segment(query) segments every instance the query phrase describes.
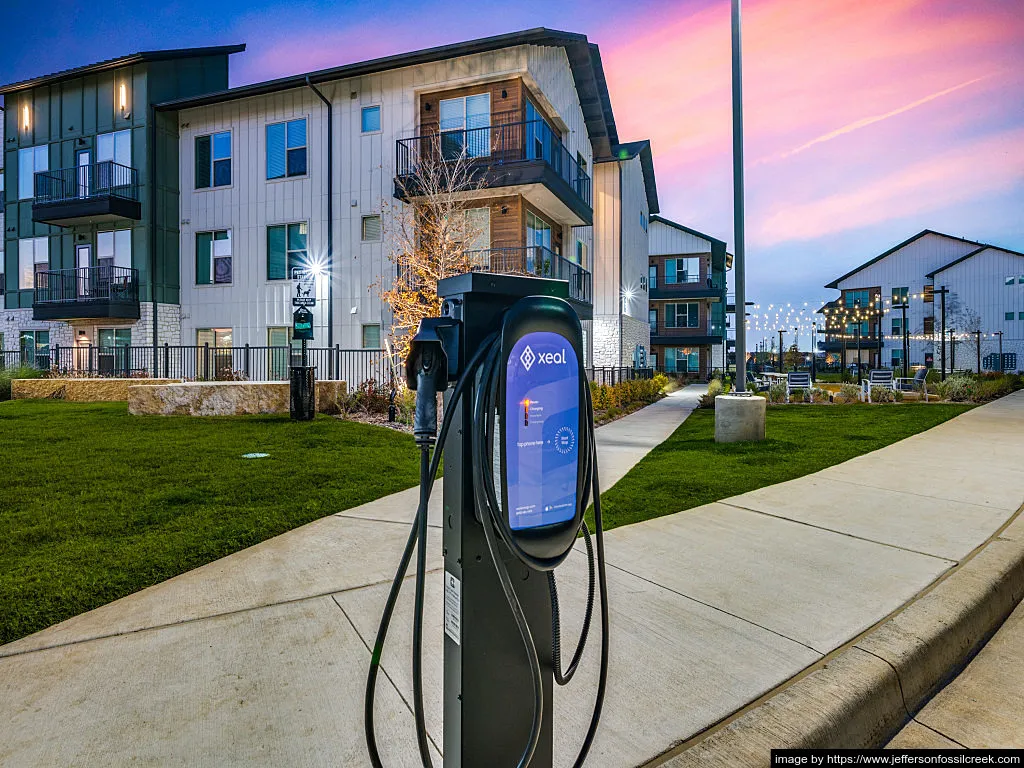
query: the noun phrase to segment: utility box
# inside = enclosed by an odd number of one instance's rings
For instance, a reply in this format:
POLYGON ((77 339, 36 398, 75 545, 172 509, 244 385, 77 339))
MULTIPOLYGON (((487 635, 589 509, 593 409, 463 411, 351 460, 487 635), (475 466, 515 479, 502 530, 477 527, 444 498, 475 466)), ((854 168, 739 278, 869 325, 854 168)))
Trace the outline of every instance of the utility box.
POLYGON ((315 394, 315 366, 292 366, 290 370, 290 417, 294 420, 308 421, 314 419, 316 411, 315 394))

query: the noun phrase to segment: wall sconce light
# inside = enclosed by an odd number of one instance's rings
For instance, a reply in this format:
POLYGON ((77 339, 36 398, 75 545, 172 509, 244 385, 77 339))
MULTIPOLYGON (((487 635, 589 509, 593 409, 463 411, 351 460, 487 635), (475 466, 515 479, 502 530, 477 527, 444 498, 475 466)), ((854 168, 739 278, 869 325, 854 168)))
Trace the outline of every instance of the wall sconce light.
POLYGON ((506 89, 502 89, 501 94, 501 98, 503 99, 507 98, 507 91, 506 89))
POLYGON ((502 205, 500 211, 502 215, 504 215, 508 213, 508 206, 506 205, 502 205))
POLYGON ((121 83, 119 87, 119 107, 121 115, 124 119, 130 117, 130 111, 128 107, 128 101, 126 83, 121 83))
POLYGON ((22 112, 22 126, 23 130, 27 131, 31 128, 30 117, 30 109, 28 104, 24 104, 22 112))
POLYGON ((424 110, 428 112, 432 110, 432 105, 429 101, 424 104, 424 110))

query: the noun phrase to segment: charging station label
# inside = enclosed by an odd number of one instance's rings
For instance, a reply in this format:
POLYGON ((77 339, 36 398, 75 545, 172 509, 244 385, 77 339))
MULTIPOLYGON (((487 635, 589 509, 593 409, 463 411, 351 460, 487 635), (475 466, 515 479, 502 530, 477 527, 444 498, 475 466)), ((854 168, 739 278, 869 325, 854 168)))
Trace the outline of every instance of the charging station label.
POLYGON ((506 366, 505 444, 509 526, 514 530, 550 525, 572 519, 576 515, 577 490, 579 407, 579 364, 574 348, 566 338, 558 333, 543 331, 524 334, 513 347, 506 366))
POLYGON ((460 644, 461 602, 461 583, 459 579, 449 572, 445 571, 444 608, 444 631, 456 644, 460 644))

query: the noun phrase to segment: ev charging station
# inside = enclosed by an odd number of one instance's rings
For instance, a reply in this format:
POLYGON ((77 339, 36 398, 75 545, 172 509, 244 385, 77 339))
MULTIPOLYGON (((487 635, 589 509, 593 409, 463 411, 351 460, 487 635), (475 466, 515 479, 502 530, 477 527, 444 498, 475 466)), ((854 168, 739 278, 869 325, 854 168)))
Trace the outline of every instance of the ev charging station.
POLYGON ((596 580, 600 587, 601 635, 600 672, 594 712, 574 765, 583 765, 597 729, 607 677, 608 613, 598 479, 589 386, 583 368, 581 320, 568 303, 568 284, 563 281, 484 273, 469 273, 439 281, 438 294, 444 301, 441 317, 422 321, 407 360, 407 381, 417 394, 414 432, 421 451, 421 492, 418 513, 381 620, 368 677, 365 715, 367 744, 372 764, 382 767, 373 728, 373 698, 382 649, 401 584, 415 548, 417 553, 413 639, 413 706, 422 763, 431 766, 422 702, 422 637, 427 503, 443 448, 445 477, 443 496, 444 612, 444 759, 446 768, 525 766, 549 768, 553 761, 553 684, 567 685, 577 668, 590 630, 596 580), (582 530, 589 560, 589 585, 584 625, 569 668, 562 671, 556 569, 568 557, 582 530), (437 430, 436 392, 447 392, 438 445, 427 458, 437 430), (594 494, 596 553, 583 516, 594 494))

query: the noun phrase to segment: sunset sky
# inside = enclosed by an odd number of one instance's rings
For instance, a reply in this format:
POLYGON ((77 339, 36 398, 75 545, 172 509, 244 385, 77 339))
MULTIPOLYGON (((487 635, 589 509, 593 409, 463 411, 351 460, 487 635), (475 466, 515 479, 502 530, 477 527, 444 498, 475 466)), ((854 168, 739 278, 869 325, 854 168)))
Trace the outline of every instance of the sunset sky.
MULTIPOLYGON (((763 315, 769 304, 810 308, 835 294, 822 285, 925 227, 1024 251, 1024 14, 1021 0, 749 0, 743 5, 746 114, 748 298, 758 301, 763 315)), ((140 50, 244 42, 249 51, 232 58, 232 85, 236 85, 446 43, 537 26, 581 32, 600 45, 621 140, 652 139, 662 215, 732 243, 729 0, 621 1, 522 0, 508 4, 381 0, 372 3, 265 0, 89 2, 87 15, 73 12, 86 3, 7 1, 0 11, 5 27, 24 31, 20 37, 7 35, 0 53, 0 80, 10 81, 140 50)))

